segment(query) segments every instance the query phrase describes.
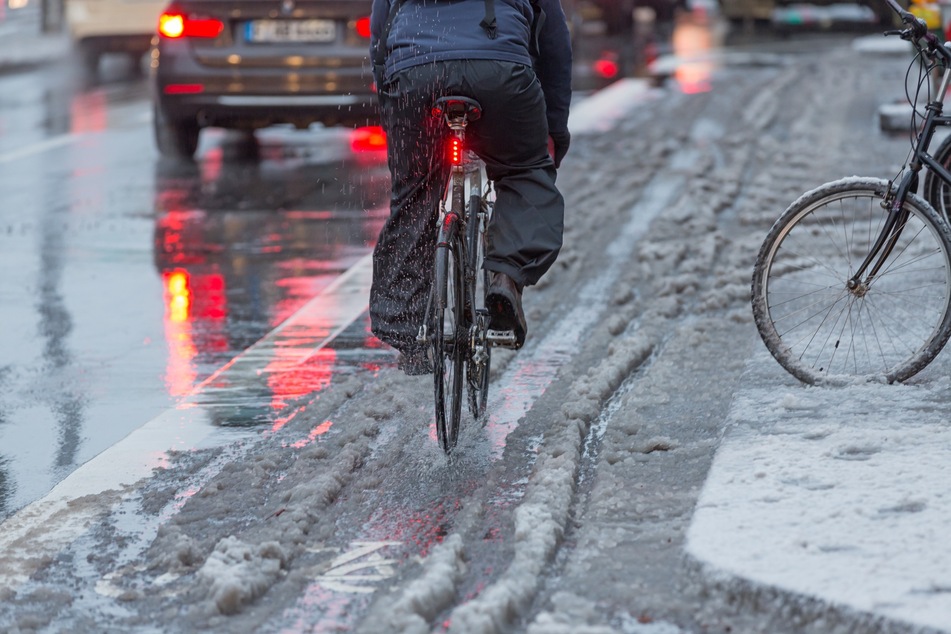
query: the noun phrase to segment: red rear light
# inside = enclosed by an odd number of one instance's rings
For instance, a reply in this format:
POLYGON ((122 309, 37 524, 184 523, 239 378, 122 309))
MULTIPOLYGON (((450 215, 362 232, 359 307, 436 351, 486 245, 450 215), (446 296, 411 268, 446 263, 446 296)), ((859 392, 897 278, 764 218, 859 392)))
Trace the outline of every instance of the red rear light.
POLYGON ((616 60, 608 58, 602 58, 595 61, 593 65, 595 71, 602 79, 611 79, 617 76, 619 71, 619 66, 616 60))
POLYGON ((461 140, 455 137, 451 137, 449 146, 450 162, 453 165, 460 165, 462 162, 462 158, 463 148, 461 140))
POLYGON ((378 151, 386 149, 386 135, 381 126, 368 126, 355 129, 351 138, 351 147, 354 152, 378 151))
POLYGON ((166 94, 198 94, 204 92, 204 86, 201 84, 169 84, 164 87, 163 92, 166 94))
POLYGON ((359 18, 356 22, 355 27, 357 34, 364 38, 368 38, 371 36, 370 17, 359 18))
POLYGON ((223 21, 213 18, 194 18, 178 13, 165 13, 160 16, 158 30, 161 35, 170 38, 192 37, 203 38, 216 38, 224 29, 223 21))

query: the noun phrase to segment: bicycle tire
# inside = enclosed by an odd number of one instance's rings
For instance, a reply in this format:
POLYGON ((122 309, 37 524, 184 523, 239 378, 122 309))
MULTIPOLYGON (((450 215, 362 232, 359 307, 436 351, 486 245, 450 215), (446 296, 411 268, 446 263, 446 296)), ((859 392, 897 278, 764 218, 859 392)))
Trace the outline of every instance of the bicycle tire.
POLYGON ((951 229, 922 197, 909 193, 904 206, 909 215, 898 242, 880 271, 861 294, 849 290, 846 284, 871 248, 888 213, 881 205, 890 184, 886 180, 855 177, 829 183, 804 194, 787 208, 771 228, 757 256, 752 283, 752 309, 757 328, 770 353, 791 374, 807 384, 852 382, 863 380, 905 381, 929 364, 942 349, 951 334, 951 229))
MULTIPOLYGON (((926 171, 922 193, 926 200, 931 204, 941 217, 947 221, 951 220, 951 184, 947 183, 930 169, 926 171)), ((951 137, 946 137, 933 155, 936 161, 946 169, 951 171, 951 137)))
POLYGON ((469 303, 473 308, 470 314, 471 323, 475 325, 470 343, 472 347, 467 357, 466 382, 469 401, 469 411, 476 420, 483 418, 487 406, 491 361, 491 348, 482 336, 487 330, 486 316, 479 320, 474 308, 476 298, 481 297, 483 301, 478 305, 485 306, 484 298, 487 286, 487 273, 482 268, 486 237, 480 229, 479 211, 486 211, 488 204, 479 192, 470 195, 468 208, 466 233, 467 253, 469 261, 467 284, 467 296, 469 303))
MULTIPOLYGON (((468 348, 468 328, 465 324, 463 270, 460 264, 460 243, 454 226, 444 227, 446 233, 440 232, 440 245, 436 251, 435 273, 436 297, 433 328, 434 364, 434 380, 437 438, 445 453, 450 455, 457 442, 461 418, 464 363, 468 348)), ((447 225, 458 225, 450 221, 447 225)))

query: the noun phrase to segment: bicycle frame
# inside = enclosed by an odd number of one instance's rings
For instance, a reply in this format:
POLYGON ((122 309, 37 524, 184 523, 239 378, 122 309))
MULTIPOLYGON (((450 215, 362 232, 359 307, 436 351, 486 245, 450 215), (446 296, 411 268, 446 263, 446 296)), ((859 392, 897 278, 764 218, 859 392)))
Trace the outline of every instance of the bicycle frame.
MULTIPOLYGON (((479 234, 485 227, 485 212, 481 208, 474 218, 467 211, 465 196, 467 185, 470 193, 470 208, 475 208, 475 201, 481 198, 482 172, 481 161, 465 147, 465 131, 468 121, 467 115, 445 112, 442 117, 450 130, 446 150, 451 169, 447 194, 449 206, 441 206, 440 226, 438 231, 436 249, 450 249, 454 243, 461 249, 460 260, 465 262, 466 289, 475 288, 474 279, 476 273, 476 250, 470 248, 479 234), (456 240, 460 230, 466 239, 456 240)), ((464 297, 465 304, 469 312, 470 323, 476 323, 476 304, 474 296, 464 297)), ((425 322, 420 328, 416 341, 425 342, 429 333, 425 322)), ((427 303, 426 315, 430 314, 431 303, 427 303)))
MULTIPOLYGON (((919 173, 925 165, 951 186, 951 173, 932 156, 928 151, 936 129, 940 126, 951 126, 951 117, 943 115, 943 103, 951 81, 951 52, 929 33, 926 45, 942 59, 945 70, 935 98, 927 104, 925 121, 913 145, 913 152, 905 174, 892 195, 882 205, 888 204, 889 213, 881 232, 867 256, 847 283, 848 288, 857 295, 863 295, 888 258, 903 230, 907 216, 904 205, 907 194, 917 187, 919 173), (861 279, 868 269, 868 275, 861 279)), ((917 41, 913 41, 914 46, 923 53, 923 46, 917 41)))
MULTIPOLYGON (((478 160, 465 146, 465 129, 467 121, 464 116, 452 117, 447 114, 446 120, 451 132, 448 149, 451 168, 449 199, 449 207, 442 220, 437 244, 437 248, 449 248, 459 231, 464 232, 465 239, 458 242, 461 249, 460 260, 465 262, 466 289, 474 288, 473 281, 475 274, 477 251, 472 247, 484 220, 481 210, 474 217, 468 212, 465 197, 467 186, 470 193, 470 201, 469 210, 474 209, 481 196, 481 166, 478 160)), ((470 312, 470 323, 475 323, 475 297, 466 297, 465 300, 470 312)))

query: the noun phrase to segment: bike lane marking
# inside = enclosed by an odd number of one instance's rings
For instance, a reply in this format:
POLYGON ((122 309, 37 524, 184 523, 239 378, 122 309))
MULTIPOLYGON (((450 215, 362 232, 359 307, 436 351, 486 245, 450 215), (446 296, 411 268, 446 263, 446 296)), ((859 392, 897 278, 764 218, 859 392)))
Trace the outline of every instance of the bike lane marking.
MULTIPOLYGON (((367 254, 287 320, 198 385, 176 408, 165 411, 75 470, 42 498, 30 504, 0 523, 0 587, 13 588, 21 584, 54 555, 86 531, 89 521, 116 505, 125 493, 166 463, 168 452, 223 446, 242 439, 241 433, 214 424, 214 409, 220 404, 230 408, 235 385, 265 384, 273 373, 291 373, 326 346, 366 311, 372 272, 372 256, 367 254), (269 361, 280 361, 269 369, 269 361)), ((259 431, 243 432, 256 439, 259 431)))

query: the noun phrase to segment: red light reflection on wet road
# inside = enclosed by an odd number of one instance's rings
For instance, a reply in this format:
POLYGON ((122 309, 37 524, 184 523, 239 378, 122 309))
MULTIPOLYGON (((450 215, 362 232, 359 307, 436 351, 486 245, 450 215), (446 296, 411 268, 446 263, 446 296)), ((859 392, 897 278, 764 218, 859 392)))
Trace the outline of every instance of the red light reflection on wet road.
MULTIPOLYGON (((279 412, 296 399, 324 389, 330 383, 336 358, 336 352, 331 348, 321 348, 302 360, 302 353, 309 354, 315 337, 322 339, 330 332, 316 329, 306 333, 297 333, 301 338, 297 339, 294 335, 278 342, 274 357, 263 369, 263 373, 267 375, 267 384, 271 392, 271 409, 279 412)), ((279 421, 272 426, 272 431, 276 431, 286 424, 287 420, 279 421)))
POLYGON ((166 386, 170 394, 175 397, 184 396, 192 390, 197 376, 193 361, 197 353, 192 337, 189 319, 191 299, 187 272, 179 269, 163 273, 166 311, 165 320, 165 335, 169 350, 165 379, 166 386))
POLYGON ((709 59, 714 46, 714 40, 709 19, 702 14, 691 14, 678 21, 672 36, 672 44, 674 55, 684 60, 675 70, 674 77, 683 92, 689 94, 708 92, 711 88, 711 80, 715 64, 709 59))
POLYGON ((188 394, 195 385, 198 373, 195 360, 198 354, 195 327, 196 321, 201 323, 201 333, 200 344, 203 352, 218 352, 227 351, 229 346, 225 331, 227 309, 224 277, 216 271, 201 275, 194 275, 183 269, 174 269, 163 272, 164 299, 166 308, 164 322, 166 339, 169 349, 165 380, 170 395, 178 397, 188 394))
POLYGON ((312 443, 320 436, 329 431, 333 424, 332 421, 328 420, 313 428, 306 438, 302 439, 290 444, 289 446, 296 449, 302 448, 312 443))
POLYGON ((100 90, 75 95, 70 103, 70 131, 74 133, 97 132, 104 131, 108 127, 107 114, 107 98, 105 92, 100 90))

